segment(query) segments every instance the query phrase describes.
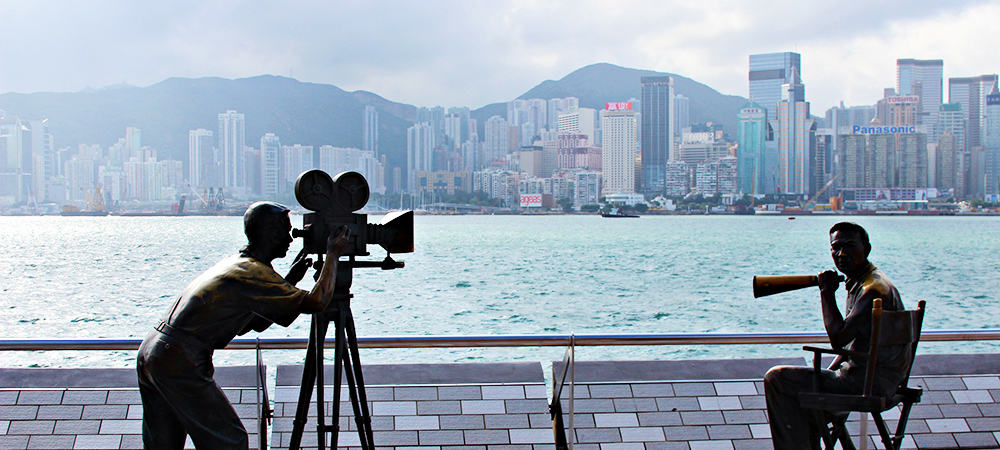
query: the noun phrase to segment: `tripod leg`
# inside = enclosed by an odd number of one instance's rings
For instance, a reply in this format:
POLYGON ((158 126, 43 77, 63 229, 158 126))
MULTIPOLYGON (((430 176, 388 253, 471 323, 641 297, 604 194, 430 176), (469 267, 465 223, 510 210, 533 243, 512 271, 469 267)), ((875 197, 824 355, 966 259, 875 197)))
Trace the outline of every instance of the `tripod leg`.
MULTIPOLYGON (((343 337, 344 336, 342 314, 335 324, 335 351, 334 372, 335 380, 333 392, 333 397, 331 409, 331 418, 332 422, 331 429, 331 449, 336 449, 338 442, 340 424, 339 420, 341 391, 343 374, 342 373, 346 343, 343 337)), ((325 450, 321 446, 318 450, 325 450)), ((341 308, 345 308, 342 304, 341 308)))
POLYGON ((307 420, 310 400, 316 379, 316 375, 315 366, 316 362, 315 339, 318 318, 314 315, 312 321, 310 338, 308 342, 299 395, 289 448, 291 450, 299 450, 301 444, 301 440, 307 420))
MULTIPOLYGON (((318 323, 316 330, 316 336, 314 339, 318 342, 315 346, 316 361, 316 396, 317 418, 317 445, 319 450, 325 450, 326 426, 324 410, 325 407, 324 394, 325 387, 324 382, 325 368, 323 355, 325 336, 327 332, 328 322, 324 320, 318 323)), ((334 449, 336 444, 334 442, 334 449)))
POLYGON ((363 448, 370 450, 374 450, 373 431, 371 425, 371 418, 368 408, 365 387, 362 370, 353 315, 349 307, 346 311, 345 321, 347 342, 353 362, 354 372, 356 382, 357 398, 357 407, 355 414, 358 427, 359 437, 363 432, 364 438, 361 439, 363 448), (363 446, 365 442, 369 443, 367 447, 363 446))

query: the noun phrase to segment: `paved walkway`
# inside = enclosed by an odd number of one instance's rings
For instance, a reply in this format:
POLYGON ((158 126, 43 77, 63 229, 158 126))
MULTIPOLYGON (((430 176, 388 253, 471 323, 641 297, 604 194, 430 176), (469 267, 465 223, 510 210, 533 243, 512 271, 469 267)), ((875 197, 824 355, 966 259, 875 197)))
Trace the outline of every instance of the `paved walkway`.
MULTIPOLYGON (((697 450, 771 449, 760 376, 775 364, 806 364, 803 358, 781 359, 577 362, 576 371, 574 431, 578 450, 678 449, 697 450)), ((523 363, 382 365, 364 366, 376 445, 385 448, 416 448, 438 450, 454 448, 529 450, 554 448, 541 363, 523 363)), ((34 449, 51 448, 141 449, 141 408, 133 369, 0 369, 0 448, 34 449)), ((999 448, 1000 428, 1000 355, 919 355, 910 385, 924 387, 923 401, 913 408, 905 448, 999 448)), ((285 448, 289 441, 302 366, 278 366, 277 387, 273 395, 276 416, 270 431, 271 448, 285 448)), ((217 369, 217 381, 223 386, 251 434, 251 449, 257 446, 253 367, 225 367, 217 369)), ((341 403, 341 445, 358 444, 349 403, 341 403)), ((306 432, 302 443, 315 446, 315 434, 306 432)), ((851 423, 855 435, 860 425, 856 415, 851 423)), ((305 428, 316 430, 314 418, 305 428)), ((326 401, 332 397, 332 388, 327 388, 326 401)), ((881 447, 876 441, 869 448, 881 447)))

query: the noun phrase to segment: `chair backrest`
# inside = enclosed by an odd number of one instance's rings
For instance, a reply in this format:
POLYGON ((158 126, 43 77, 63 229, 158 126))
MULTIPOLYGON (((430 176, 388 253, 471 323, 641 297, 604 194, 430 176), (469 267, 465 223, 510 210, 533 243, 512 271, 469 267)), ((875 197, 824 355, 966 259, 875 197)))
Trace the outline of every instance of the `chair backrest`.
POLYGON ((882 311, 882 299, 875 299, 873 303, 871 344, 866 374, 864 395, 868 396, 872 395, 873 384, 879 349, 882 346, 892 346, 909 345, 909 363, 905 369, 905 373, 901 383, 904 387, 907 382, 920 338, 926 301, 921 299, 916 310, 893 311, 882 311))

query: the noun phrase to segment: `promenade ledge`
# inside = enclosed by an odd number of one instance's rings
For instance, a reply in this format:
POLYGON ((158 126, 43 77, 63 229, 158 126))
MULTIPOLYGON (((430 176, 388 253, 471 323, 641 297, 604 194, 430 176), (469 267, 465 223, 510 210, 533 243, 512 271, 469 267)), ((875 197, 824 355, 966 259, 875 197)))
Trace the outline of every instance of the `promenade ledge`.
MULTIPOLYGON (((675 449, 698 450, 771 449, 761 379, 769 367, 782 364, 807 365, 802 354, 784 358, 636 361, 574 361, 573 435, 579 450, 675 449)), ((560 371, 563 361, 549 362, 400 364, 364 365, 366 392, 377 448, 443 450, 452 448, 529 450, 554 448, 545 371, 560 371)), ((141 405, 133 369, 0 368, 0 448, 35 449, 141 449, 141 405)), ((999 448, 1000 433, 1000 354, 917 354, 910 385, 924 388, 923 401, 914 407, 903 448, 999 448)), ((276 386, 269 392, 275 417, 266 435, 271 449, 287 449, 302 375, 301 365, 273 367, 276 386)), ((819 333, 777 334, 681 335, 613 335, 569 336, 564 345, 635 345, 620 342, 658 339, 671 344, 709 339, 714 344, 745 344, 758 339, 767 341, 781 336, 794 342, 821 342, 819 333)), ((252 366, 218 367, 215 378, 229 397, 251 435, 251 449, 258 445, 256 368, 252 366)), ((410 342, 407 346, 534 346, 523 341, 530 337, 482 336, 458 344, 459 338, 431 337, 420 345, 410 342)), ((1 350, 53 349, 62 342, 97 350, 125 350, 130 340, 114 340, 110 349, 95 342, 40 340, 29 348, 24 340, 0 340, 1 350)), ((351 408, 345 392, 340 405, 340 447, 359 445, 351 408)), ((925 331, 925 340, 964 340, 995 339, 995 330, 925 331)), ((371 338, 358 344, 363 347, 401 346, 407 338, 371 338)), ((311 417, 303 437, 303 448, 316 447, 315 420, 311 417)), ((262 341, 262 347, 297 348, 298 340, 262 341)), ((231 348, 252 348, 256 340, 236 340, 231 348)), ((324 394, 327 414, 331 413, 332 387, 328 385, 324 394)), ((849 425, 857 436, 861 419, 854 414, 849 425)), ((563 408, 568 409, 568 388, 563 390, 563 408)), ((869 438, 868 448, 881 448, 879 441, 869 438)), ((326 380, 333 381, 333 367, 328 365, 326 380)), ((892 422, 896 411, 885 415, 892 422)))

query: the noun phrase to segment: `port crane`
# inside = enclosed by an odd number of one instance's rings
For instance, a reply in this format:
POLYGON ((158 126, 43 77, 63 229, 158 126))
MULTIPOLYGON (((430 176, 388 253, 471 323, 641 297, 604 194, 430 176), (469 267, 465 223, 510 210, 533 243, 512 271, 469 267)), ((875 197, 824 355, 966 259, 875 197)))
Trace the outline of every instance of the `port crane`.
POLYGON ((809 208, 815 205, 815 201, 839 178, 840 174, 837 174, 832 178, 805 204, 806 208, 809 208))

